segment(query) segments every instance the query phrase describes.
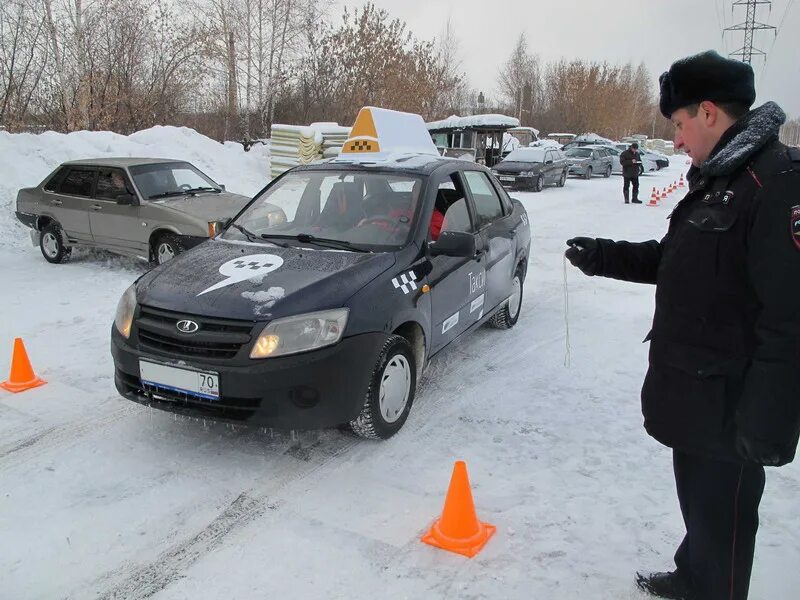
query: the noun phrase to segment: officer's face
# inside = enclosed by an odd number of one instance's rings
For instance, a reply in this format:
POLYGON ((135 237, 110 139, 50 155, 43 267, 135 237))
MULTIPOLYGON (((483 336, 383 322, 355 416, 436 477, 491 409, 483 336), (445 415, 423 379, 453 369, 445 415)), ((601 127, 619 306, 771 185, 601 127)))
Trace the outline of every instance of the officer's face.
POLYGON ((703 102, 694 116, 685 108, 678 109, 671 116, 671 120, 675 126, 674 145, 676 150, 683 149, 691 158, 694 166, 700 166, 709 156, 720 137, 720 133, 716 126, 718 109, 709 103, 703 102))

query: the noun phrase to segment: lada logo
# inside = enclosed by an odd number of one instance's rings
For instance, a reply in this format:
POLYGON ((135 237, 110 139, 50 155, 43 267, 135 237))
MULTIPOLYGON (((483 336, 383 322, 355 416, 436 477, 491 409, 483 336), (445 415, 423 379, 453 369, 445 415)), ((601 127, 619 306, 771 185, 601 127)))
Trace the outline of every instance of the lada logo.
POLYGON ((197 322, 190 320, 181 320, 176 323, 176 327, 180 332, 189 334, 197 332, 199 329, 199 325, 197 322))

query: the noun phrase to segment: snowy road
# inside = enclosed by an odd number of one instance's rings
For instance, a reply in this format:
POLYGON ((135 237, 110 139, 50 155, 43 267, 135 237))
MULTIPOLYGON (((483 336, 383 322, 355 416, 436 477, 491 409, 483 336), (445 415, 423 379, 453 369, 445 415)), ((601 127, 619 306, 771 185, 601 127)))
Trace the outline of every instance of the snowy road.
MULTIPOLYGON (((108 346, 111 321, 119 294, 145 269, 143 263, 99 253, 77 252, 67 265, 49 265, 14 227, 15 243, 0 245, 0 375, 5 376, 13 337, 23 336, 37 373, 50 384, 15 396, 0 390, 0 599, 100 598, 210 599, 215 598, 495 598, 602 599, 643 598, 633 589, 633 570, 667 568, 682 533, 668 450, 645 436, 637 398, 646 366, 645 336, 653 310, 653 287, 585 277, 571 268, 568 272, 570 355, 566 366, 563 240, 579 234, 638 240, 662 236, 677 194, 658 208, 622 205, 619 177, 589 181, 570 179, 565 188, 517 195, 528 208, 535 237, 520 322, 508 332, 484 328, 433 359, 402 433, 385 443, 364 442, 335 431, 288 433, 235 429, 209 422, 183 420, 127 402, 116 395, 108 346), (440 512, 453 461, 467 460, 479 517, 499 529, 482 553, 471 560, 421 544, 418 539, 440 512)), ((800 524, 796 518, 800 464, 768 472, 751 594, 755 600, 793 598, 800 584, 800 524)), ((642 178, 643 195, 678 178, 686 164, 642 178)))

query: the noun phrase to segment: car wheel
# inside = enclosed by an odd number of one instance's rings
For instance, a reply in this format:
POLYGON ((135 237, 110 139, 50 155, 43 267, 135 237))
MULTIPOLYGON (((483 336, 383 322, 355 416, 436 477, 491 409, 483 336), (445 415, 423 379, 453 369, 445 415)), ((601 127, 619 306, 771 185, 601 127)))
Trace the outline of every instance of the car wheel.
POLYGON ((611 176, 612 172, 612 166, 609 165, 606 169, 606 170, 603 177, 608 178, 611 176))
POLYGON ((509 329, 515 325, 520 315, 523 293, 523 281, 521 271, 518 269, 514 276, 512 283, 512 292, 510 297, 492 318, 488 321, 491 326, 500 329, 509 329))
POLYGON ((362 409, 359 415, 349 423, 351 430, 360 437, 374 439, 387 439, 399 431, 405 423, 414 400, 416 384, 416 363, 411 345, 405 338, 393 334, 386 341, 376 361, 362 409))
POLYGON ((592 175, 592 167, 587 167, 585 171, 584 178, 584 179, 588 180, 591 179, 592 175))
POLYGON ((44 228, 40 234, 40 249, 44 257, 48 262, 56 264, 65 262, 71 254, 71 247, 67 246, 65 242, 66 238, 62 228, 56 223, 51 223, 44 228))
POLYGON ((536 192, 540 192, 543 190, 544 186, 544 177, 543 175, 539 175, 536 180, 534 184, 533 191, 536 192))
POLYGON ((557 184, 558 187, 564 187, 565 184, 567 179, 567 171, 563 171, 565 172, 562 172, 561 176, 557 184))
POLYGON ((182 241, 176 234, 170 233, 165 233, 157 237, 151 248, 151 265, 156 266, 163 264, 181 253, 186 249, 182 241))

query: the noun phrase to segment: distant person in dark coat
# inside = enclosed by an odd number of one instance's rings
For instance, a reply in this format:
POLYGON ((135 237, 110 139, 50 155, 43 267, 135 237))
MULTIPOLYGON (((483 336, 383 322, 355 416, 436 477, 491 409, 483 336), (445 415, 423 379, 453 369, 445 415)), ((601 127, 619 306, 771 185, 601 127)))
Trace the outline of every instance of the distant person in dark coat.
POLYGON ((644 426, 651 436, 673 450, 674 476, 686 534, 675 555, 675 571, 636 575, 639 588, 657 597, 692 600, 743 600, 747 599, 759 519, 758 510, 765 483, 765 466, 778 467, 793 461, 800 434, 800 150, 782 145, 777 136, 786 116, 773 101, 750 111, 756 96, 752 67, 710 51, 675 62, 660 78, 660 110, 675 126, 675 150, 684 149, 692 160, 688 193, 673 209, 664 238, 638 243, 581 237, 568 240, 567 258, 584 273, 655 285, 655 312, 650 333, 649 367, 641 393, 644 426))
POLYGON ((624 200, 627 205, 629 202, 629 187, 633 184, 633 196, 632 203, 642 203, 638 198, 639 188, 639 176, 642 163, 638 144, 634 142, 624 151, 620 155, 620 162, 622 167, 623 181, 624 179, 623 188, 624 200))

